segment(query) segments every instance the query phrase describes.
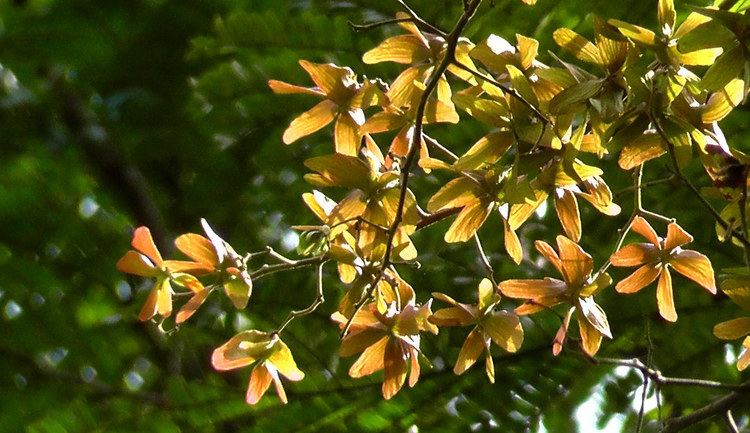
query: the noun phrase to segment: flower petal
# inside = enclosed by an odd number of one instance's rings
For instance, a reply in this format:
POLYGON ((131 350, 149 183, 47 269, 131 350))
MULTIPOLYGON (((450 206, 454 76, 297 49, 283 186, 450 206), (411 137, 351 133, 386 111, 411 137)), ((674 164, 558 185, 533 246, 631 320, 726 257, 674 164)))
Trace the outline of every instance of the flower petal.
POLYGON ((366 348, 360 356, 350 368, 349 375, 353 378, 358 378, 363 377, 378 371, 384 368, 385 349, 390 337, 384 336, 374 344, 366 348))
POLYGON ((671 251, 677 247, 693 241, 693 237, 689 234, 676 223, 670 223, 668 226, 668 230, 666 239, 665 244, 665 251, 671 251))
POLYGON ((362 351, 378 342, 384 335, 384 331, 379 329, 365 329, 359 332, 351 332, 347 334, 341 342, 339 353, 340 356, 345 357, 351 356, 362 351))
POLYGON ((742 346, 743 348, 741 353, 738 358, 737 365, 738 370, 741 371, 745 370, 750 364, 750 337, 747 337, 744 341, 742 346))
POLYGON ((516 264, 520 264, 523 259, 523 251, 521 243, 519 238, 515 231, 512 229, 508 221, 502 217, 504 229, 504 246, 506 251, 511 258, 516 264))
POLYGON ((284 132, 282 139, 285 144, 290 144, 303 137, 311 134, 321 129, 330 123, 334 118, 337 108, 337 103, 327 99, 322 101, 309 110, 301 114, 295 118, 284 132))
POLYGON ((713 330, 714 335, 718 338, 725 340, 732 340, 744 337, 750 334, 750 317, 742 317, 723 322, 716 325, 713 330))
POLYGON ((176 316, 176 323, 179 324, 185 321, 193 315, 197 310, 205 301, 210 293, 209 289, 198 292, 194 294, 186 304, 185 303, 176 316))
POLYGON ((256 404, 269 388, 273 378, 264 364, 261 363, 252 370, 246 395, 246 402, 251 405, 256 404))
POLYGON ((552 352, 554 356, 558 356, 561 352, 564 346, 567 335, 567 333, 572 315, 575 311, 575 308, 570 308, 567 313, 562 322, 559 328, 553 341, 552 352))
POLYGON ((383 363, 384 363, 384 381, 382 387, 382 392, 384 399, 388 400, 394 396, 400 390, 404 383, 406 378, 408 367, 407 360, 408 356, 400 342, 397 338, 389 338, 386 345, 383 363))
POLYGON ((469 334, 465 340, 459 353, 453 370, 456 375, 461 375, 473 365, 481 354, 485 349, 485 340, 481 332, 478 328, 474 328, 469 334))
POLYGON ((643 265, 652 262, 657 258, 659 253, 656 247, 649 243, 634 243, 625 246, 613 254, 610 258, 610 262, 613 266, 622 267, 630 267, 643 265))
POLYGON ((538 252, 544 256, 546 260, 550 262, 557 269, 560 274, 564 276, 564 272, 562 262, 556 251, 548 244, 546 242, 539 240, 535 241, 535 246, 538 252))
POLYGON ((237 309, 243 309, 246 307, 252 292, 253 287, 252 282, 247 272, 243 272, 239 275, 231 275, 224 283, 224 291, 226 295, 237 309))
POLYGON ((150 292, 140 312, 138 317, 140 321, 146 321, 150 319, 157 314, 157 309, 158 291, 154 287, 150 292))
POLYGON ((386 39, 376 47, 366 52, 362 57, 362 61, 367 64, 373 64, 387 61, 404 64, 420 63, 426 60, 430 49, 423 44, 423 40, 412 34, 404 34, 391 37, 386 39))
POLYGON ((267 362, 271 363, 274 367, 277 370, 288 379, 292 381, 299 381, 303 379, 305 375, 297 366, 294 360, 291 352, 288 346, 283 341, 279 340, 275 345, 274 350, 271 355, 267 358, 267 362))
POLYGON ((502 294, 511 298, 528 299, 536 299, 544 297, 551 297, 564 294, 567 290, 567 286, 565 282, 551 278, 544 279, 516 280, 507 280, 500 283, 499 288, 502 294))
POLYGON ((465 326, 475 322, 475 318, 464 308, 456 306, 456 307, 443 308, 434 312, 429 321, 439 326, 465 326))
POLYGON ((578 204, 574 194, 570 190, 563 188, 556 188, 554 201, 555 205, 555 209, 559 220, 567 236, 577 243, 581 237, 581 222, 578 204))
POLYGON ((409 351, 410 355, 409 355, 411 362, 411 367, 409 375, 409 387, 414 387, 419 379, 421 368, 420 368, 418 351, 414 348, 410 347, 409 351))
POLYGON ((275 369, 273 365, 269 363, 267 366, 268 371, 272 378, 273 384, 278 397, 282 404, 287 404, 288 402, 287 396, 277 370, 275 369))
POLYGON ((251 364, 266 355, 269 350, 273 347, 274 341, 271 334, 254 330, 249 330, 238 333, 225 343, 213 351, 211 362, 213 367, 217 370, 221 371, 239 368, 251 364))
POLYGON ((170 282, 168 278, 164 278, 161 280, 157 281, 157 299, 156 301, 157 311, 161 316, 166 317, 170 317, 172 310, 172 296, 170 282))
POLYGON ((300 60, 299 63, 302 68, 307 72, 313 81, 325 94, 329 94, 339 86, 342 86, 343 82, 347 76, 353 76, 353 72, 348 68, 340 67, 330 63, 322 64, 313 63, 305 60, 300 60))
POLYGON ((590 275, 593 269, 593 258, 583 250, 578 244, 564 236, 558 235, 556 239, 558 245, 559 255, 562 266, 564 278, 570 287, 581 287, 590 275))
POLYGON ((666 268, 661 273, 657 287, 657 302, 660 315, 667 321, 674 322, 677 320, 677 315, 673 295, 672 279, 670 273, 666 268))
POLYGON ((445 209, 452 208, 463 207, 478 201, 475 191, 477 186, 475 182, 466 177, 459 177, 448 182, 435 193, 430 199, 427 205, 427 209, 430 213, 445 209))
POLYGON ((161 266, 163 260, 155 244, 150 231, 147 227, 142 226, 135 229, 131 244, 134 249, 149 258, 156 267, 161 266))
POLYGON ((655 246, 660 246, 659 238, 652 226, 643 218, 637 215, 632 222, 631 229, 645 238, 651 243, 655 246))
POLYGON ((464 242, 471 238, 484 223, 488 216, 492 208, 492 203, 486 205, 478 201, 463 208, 447 231, 444 236, 444 240, 449 243, 464 242))
POLYGON ((602 308, 594 301, 593 297, 589 297, 587 298, 580 298, 578 302, 579 311, 581 312, 583 317, 601 334, 611 339, 612 335, 606 314, 602 308))
POLYGON ((750 311, 750 278, 745 276, 734 276, 724 280, 721 284, 721 289, 735 303, 744 309, 750 311))
POLYGON ((503 311, 499 311, 493 313, 484 319, 482 323, 482 327, 492 340, 496 344, 508 352, 514 353, 521 347, 524 337, 524 332, 518 317, 514 314, 503 311))
POLYGON ((360 127, 349 112, 343 112, 337 118, 334 129, 335 147, 337 153, 353 156, 357 155, 361 140, 362 134, 360 130, 360 127))
POLYGON ((672 256, 670 264, 676 271, 700 285, 714 295, 716 292, 716 287, 714 273, 712 266, 708 258, 704 255, 696 251, 690 250, 683 250, 672 256))
POLYGON ((325 95, 324 93, 314 88, 308 88, 276 80, 269 80, 268 84, 274 93, 279 94, 306 94, 315 96, 324 97, 325 95))
POLYGON ((196 262, 214 267, 218 265, 219 261, 217 253, 210 240, 200 234, 188 233, 180 236, 175 240, 175 246, 183 253, 196 262))
POLYGON ((661 264, 657 263, 653 264, 647 264, 642 266, 629 276, 618 283, 615 288, 619 293, 634 293, 639 291, 646 286, 652 283, 659 275, 662 271, 661 264))
POLYGON ((116 265, 117 270, 121 272, 144 277, 153 277, 159 274, 159 270, 142 254, 133 250, 128 250, 123 257, 119 259, 116 265))
POLYGON ((593 357, 598 351, 600 347, 602 339, 602 335, 597 328, 592 325, 589 322, 580 310, 576 310, 576 314, 579 326, 579 333, 581 337, 581 344, 583 349, 589 356, 593 357))

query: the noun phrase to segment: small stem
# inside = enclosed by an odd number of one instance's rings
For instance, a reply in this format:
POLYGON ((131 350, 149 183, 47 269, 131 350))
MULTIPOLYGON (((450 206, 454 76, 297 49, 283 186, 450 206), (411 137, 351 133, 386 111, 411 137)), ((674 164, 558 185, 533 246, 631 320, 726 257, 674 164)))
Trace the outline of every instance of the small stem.
MULTIPOLYGON (((612 253, 613 254, 617 252, 621 248, 635 218, 643 211, 642 206, 642 184, 643 164, 641 164, 633 171, 634 184, 633 188, 635 192, 634 197, 634 207, 632 213, 623 227, 617 230, 620 234, 612 253)), ((609 257, 606 262, 602 265, 593 278, 595 279, 604 274, 611 265, 609 257)))
POLYGON ((297 261, 288 258, 275 251, 272 247, 268 246, 266 247, 267 253, 267 254, 274 258, 280 262, 286 264, 292 265, 296 263, 297 261))
POLYGON ((478 233, 474 233, 474 239, 476 247, 487 274, 487 275, 492 282, 496 288, 498 284, 494 277, 494 270, 489 260, 483 247, 478 233))
POLYGON ((427 144, 432 146, 444 153, 448 157, 452 160, 455 161, 460 158, 454 153, 434 139, 423 133, 423 138, 427 144))
POLYGON ((291 263, 283 263, 272 265, 264 265, 259 269, 251 273, 250 276, 252 280, 256 280, 271 274, 279 272, 298 269, 306 267, 318 265, 322 263, 326 260, 325 256, 317 256, 309 258, 291 261, 291 263))
MULTIPOLYGON (((667 177, 653 180, 646 182, 642 182, 641 189, 652 186, 673 181, 678 178, 673 174, 667 177)), ((629 186, 631 187, 624 188, 612 194, 616 197, 620 196, 624 194, 635 190, 635 186, 629 186)))
POLYGON ((316 297, 310 305, 304 309, 291 311, 283 323, 279 326, 275 332, 277 334, 283 331, 287 325, 295 319, 312 313, 321 305, 325 302, 323 287, 323 273, 322 273, 325 262, 323 262, 318 265, 317 280, 317 288, 316 297))
POLYGON ((383 26, 387 25, 400 23, 405 22, 415 22, 414 18, 396 18, 394 19, 389 19, 368 23, 361 24, 357 24, 351 21, 347 21, 347 23, 353 30, 357 32, 366 31, 383 26))
POLYGON ((675 433, 681 431, 698 423, 722 413, 726 414, 736 403, 747 399, 747 395, 750 391, 750 381, 743 383, 740 388, 688 414, 668 420, 660 433, 675 433))
POLYGON ((636 429, 636 433, 641 433, 643 425, 645 408, 645 403, 647 395, 647 392, 649 384, 649 377, 646 373, 642 372, 643 378, 643 389, 641 397, 641 403, 638 415, 636 429))
POLYGON ((729 433, 740 433, 739 428, 736 423, 732 414, 731 410, 727 410, 724 415, 727 426, 729 433))
POLYGON ((668 224, 671 223, 675 222, 675 219, 644 209, 641 209, 639 213, 640 216, 646 217, 661 221, 668 224))
POLYGON ((456 208, 451 208, 440 210, 422 217, 416 225, 416 229, 417 231, 442 220, 452 216, 460 212, 462 208, 458 207, 456 208))
POLYGON ((638 370, 650 378, 656 384, 663 386, 675 386, 698 387, 713 389, 736 390, 750 390, 750 383, 738 384, 730 384, 714 381, 699 379, 672 377, 666 377, 658 370, 649 367, 644 364, 638 359, 594 358, 594 362, 600 364, 609 364, 633 368, 638 370))
MULTIPOLYGON (((414 21, 414 23, 425 28, 434 33, 443 37, 447 37, 448 35, 446 32, 436 27, 419 17, 419 15, 402 0, 396 0, 406 11, 411 17, 414 21)), ((467 13, 466 7, 464 13, 467 13)))

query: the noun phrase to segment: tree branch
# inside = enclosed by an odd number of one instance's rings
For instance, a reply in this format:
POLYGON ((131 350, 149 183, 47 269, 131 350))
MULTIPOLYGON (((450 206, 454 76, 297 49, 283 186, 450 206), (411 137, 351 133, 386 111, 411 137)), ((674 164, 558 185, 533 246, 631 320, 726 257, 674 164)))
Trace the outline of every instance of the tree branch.
POLYGON ((658 370, 649 367, 644 364, 638 359, 594 358, 593 361, 599 364, 609 364, 633 368, 638 370, 648 377, 656 384, 663 386, 675 386, 698 387, 713 389, 718 389, 744 391, 750 391, 750 382, 739 384, 728 384, 714 381, 699 379, 672 377, 666 377, 658 370))
MULTIPOLYGON (((426 83, 415 112, 415 121, 410 149, 401 167, 400 191, 398 203, 394 219, 388 230, 387 236, 386 247, 380 269, 370 285, 370 291, 358 301, 352 314, 341 333, 342 339, 348 332, 354 318, 359 311, 373 295, 386 271, 391 264, 391 255, 395 236, 402 222, 404 207, 407 195, 410 172, 422 140, 424 116, 429 98, 437 86, 441 77, 455 60, 455 53, 461 33, 468 24, 476 11, 482 0, 472 0, 466 8, 450 33, 446 38, 447 45, 443 59, 433 70, 426 83)), ((401 0, 397 0, 413 17, 417 17, 416 13, 412 10, 401 0)))
POLYGON ((675 433, 683 430, 698 423, 728 411, 738 402, 742 400, 747 399, 750 394, 750 380, 741 385, 741 388, 714 401, 686 415, 670 419, 665 425, 659 433, 675 433))

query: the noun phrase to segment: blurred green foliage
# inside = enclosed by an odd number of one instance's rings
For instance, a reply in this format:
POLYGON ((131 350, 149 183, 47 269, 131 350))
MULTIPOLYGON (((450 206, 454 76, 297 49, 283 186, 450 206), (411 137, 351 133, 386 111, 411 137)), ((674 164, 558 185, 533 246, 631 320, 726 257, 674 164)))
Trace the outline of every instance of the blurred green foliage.
MULTIPOLYGON (((397 69, 389 65, 363 66, 358 56, 397 29, 384 27, 368 33, 352 33, 346 21, 363 22, 392 16, 398 9, 396 2, 377 0, 183 0, 17 0, 0 3, 0 404, 0 432, 66 433, 85 432, 465 431, 552 432, 633 431, 640 398, 638 374, 594 365, 569 352, 554 360, 548 347, 559 321, 552 315, 523 319, 528 338, 520 354, 497 356, 497 384, 488 384, 480 368, 455 378, 450 369, 466 330, 448 329, 422 343, 434 366, 417 386, 383 402, 376 378, 354 381, 345 376, 350 360, 338 360, 337 335, 328 319, 333 301, 311 316, 291 324, 285 338, 308 377, 287 387, 291 402, 285 407, 269 396, 251 408, 242 399, 248 371, 218 376, 209 366, 210 351, 239 329, 277 326, 289 310, 305 305, 314 295, 314 277, 306 270, 278 275, 258 283, 248 310, 238 313, 217 296, 183 328, 163 331, 135 319, 147 287, 114 271, 114 263, 126 249, 133 226, 150 224, 163 251, 171 251, 169 240, 176 233, 198 230, 198 219, 205 216, 238 250, 257 250, 268 244, 286 251, 294 249, 290 226, 315 222, 298 197, 309 188, 302 179, 304 158, 330 151, 330 133, 320 133, 286 148, 279 139, 289 120, 310 104, 304 96, 275 97, 265 85, 269 78, 306 84, 298 58, 347 64, 363 75, 393 78, 397 69)), ((600 297, 617 338, 604 344, 603 356, 647 356, 668 375, 738 381, 738 374, 725 359, 733 348, 711 337, 711 326, 737 312, 724 297, 710 298, 681 279, 675 281, 680 322, 669 326, 657 317, 652 290, 630 297, 614 296, 611 290, 600 297)), ((593 14, 649 25, 655 22, 655 1, 542 0, 532 9, 515 0, 495 0, 493 8, 483 8, 466 34, 477 42, 493 32, 510 39, 517 32, 540 39, 544 61, 554 28, 565 26, 590 35, 593 14)), ((435 290, 468 300, 483 270, 472 248, 442 242, 445 221, 416 236, 422 268, 403 271, 422 300, 435 290)), ((695 199, 672 183, 651 187, 644 198, 650 209, 674 216, 697 238, 693 247, 708 254, 717 269, 742 263, 738 250, 715 242, 712 224, 695 199)), ((605 219, 584 208, 584 247, 600 264, 608 254, 630 207, 630 195, 622 194, 623 217, 605 219)), ((499 220, 481 229, 488 252, 502 278, 537 275, 543 265, 534 254, 518 269, 502 254, 499 220)), ((456 0, 416 0, 408 2, 429 21, 449 28, 461 9, 456 0)), ((664 388, 662 414, 704 405, 716 392, 664 388)), ((476 124, 433 128, 428 131, 453 150, 465 151, 482 133, 476 124)), ((560 228, 551 211, 520 230, 527 252, 534 239, 551 240, 560 228)), ((728 139, 740 149, 749 149, 747 112, 739 109, 724 123, 728 139)), ((614 191, 626 187, 631 180, 623 173, 607 179, 614 191)), ((415 183, 418 191, 434 191, 438 178, 428 176, 415 183)), ((326 289, 335 300, 341 290, 331 272, 326 289)), ((742 423, 748 424, 748 402, 735 408, 742 423)), ((689 169, 698 184, 708 184, 697 164, 689 169)), ((718 425, 696 427, 695 431, 724 431, 718 425)), ((659 413, 651 404, 647 417, 655 420, 659 413)))

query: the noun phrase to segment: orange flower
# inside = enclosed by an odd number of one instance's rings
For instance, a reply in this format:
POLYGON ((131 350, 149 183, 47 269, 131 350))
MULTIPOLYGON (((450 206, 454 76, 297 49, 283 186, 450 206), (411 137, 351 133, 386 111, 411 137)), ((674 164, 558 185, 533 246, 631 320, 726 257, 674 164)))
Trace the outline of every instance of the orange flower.
POLYGON ((478 302, 474 305, 463 304, 442 293, 433 293, 433 297, 453 306, 438 310, 430 317, 429 321, 439 326, 464 326, 475 325, 465 340, 454 367, 454 373, 458 375, 462 374, 474 364, 484 350, 485 356, 485 370, 490 382, 494 383, 494 365, 490 350, 491 341, 511 353, 516 352, 522 344, 524 336, 523 330, 517 315, 504 311, 493 311, 500 299, 491 281, 483 278, 478 287, 478 302))
POLYGON ((252 405, 258 402, 273 382, 278 396, 282 403, 286 404, 288 400, 278 373, 292 381, 299 381, 304 378, 304 374, 297 366, 288 347, 279 337, 276 333, 267 333, 255 330, 247 330, 239 333, 214 351, 212 355, 212 364, 216 370, 223 371, 240 368, 248 365, 255 364, 251 374, 246 396, 247 403, 252 405))
MULTIPOLYGON (((745 337, 742 345, 743 349, 737 361, 737 368, 741 371, 750 366, 750 317, 745 316, 720 323, 715 326, 713 331, 715 336, 724 340, 733 340, 745 337)), ((721 287, 722 291, 734 302, 745 310, 750 312, 750 277, 744 276, 735 276, 727 279, 722 282, 721 287)))
MULTIPOLYGON (((198 234, 190 233, 179 236, 175 241, 176 248, 196 262, 196 270, 190 272, 197 275, 213 272, 217 272, 226 294, 237 309, 245 308, 252 293, 252 282, 243 259, 227 242, 217 235, 204 218, 200 220, 207 237, 198 234)), ((193 296, 178 314, 177 323, 180 323, 190 317, 207 297, 210 291, 206 290, 197 293, 193 296)))
POLYGON ((548 244, 542 241, 535 241, 536 249, 563 275, 563 281, 548 277, 541 280, 508 280, 499 284, 499 288, 504 295, 513 298, 527 299, 528 301, 516 309, 516 313, 522 315, 535 313, 562 303, 567 303, 571 305, 566 315, 553 343, 553 354, 558 355, 562 349, 572 315, 576 313, 583 349, 588 354, 593 357, 600 347, 603 336, 612 337, 606 314, 592 297, 611 283, 611 278, 605 273, 594 278, 592 274, 593 268, 593 260, 579 245, 560 234, 557 238, 558 253, 548 244))
POLYGON ((309 88, 298 86, 275 80, 269 80, 268 85, 276 94, 307 94, 325 99, 311 109, 294 119, 284 133, 283 138, 284 143, 289 144, 319 130, 335 120, 334 132, 336 152, 348 155, 356 155, 362 135, 360 127, 365 121, 363 109, 379 103, 385 99, 383 92, 374 84, 368 81, 360 85, 354 72, 349 67, 340 67, 333 64, 318 64, 300 59, 299 63, 306 71, 317 87, 309 88))
POLYGON ((683 250, 681 246, 693 241, 693 237, 686 232, 676 223, 669 223, 666 239, 659 237, 651 225, 644 218, 637 216, 631 226, 632 230, 647 239, 649 243, 636 243, 627 245, 615 253, 610 259, 613 266, 626 267, 640 266, 635 272, 617 284, 616 290, 621 293, 635 293, 659 278, 657 289, 657 301, 660 314, 664 319, 673 322, 678 320, 673 297, 672 278, 668 267, 674 268, 677 272, 694 281, 712 294, 716 294, 716 289, 713 269, 708 258, 699 252, 691 250, 683 250))
MULTIPOLYGON (((398 297, 393 290, 378 295, 388 306, 385 312, 378 311, 378 302, 373 302, 356 312, 351 324, 349 332, 343 339, 340 349, 340 355, 345 357, 360 353, 359 357, 349 370, 349 375, 354 378, 360 378, 384 369, 384 379, 382 387, 382 393, 385 399, 390 399, 400 390, 409 374, 409 386, 413 387, 419 379, 420 369, 419 360, 420 332, 427 331, 437 334, 437 328, 427 320, 431 313, 431 301, 419 307, 415 303, 413 289, 401 279, 394 289, 399 291, 398 297)), ((343 329, 349 320, 339 311, 330 316, 343 329)))
POLYGON ((170 280, 197 293, 205 289, 195 277, 183 272, 196 272, 202 267, 194 262, 163 260, 153 240, 150 230, 146 227, 140 227, 135 230, 131 244, 134 250, 129 250, 117 263, 116 268, 121 272, 144 277, 155 278, 155 283, 139 315, 140 321, 146 321, 158 314, 164 317, 170 317, 172 310, 172 299, 173 289, 170 280))
MULTIPOLYGON (((410 65, 393 81, 388 92, 388 99, 398 108, 412 104, 418 100, 424 89, 424 84, 435 68, 442 60, 446 53, 447 41, 441 36, 421 31, 413 22, 404 22, 399 25, 409 33, 394 36, 385 40, 378 46, 365 53, 362 57, 363 62, 367 64, 374 64, 382 62, 391 62, 410 65)), ((456 60, 472 69, 476 69, 472 60, 469 56, 469 51, 475 46, 468 39, 460 38, 456 47, 455 54, 456 60)), ((441 75, 437 88, 437 99, 452 107, 451 90, 445 75, 441 75)), ((472 74, 453 65, 449 65, 448 71, 460 78, 476 85, 476 81, 472 74)), ((398 12, 396 18, 409 18, 407 14, 398 12)))
MULTIPOLYGON (((382 154, 370 137, 366 137, 365 144, 360 157, 337 154, 315 157, 305 161, 305 165, 314 172, 304 176, 308 182, 319 187, 343 187, 351 190, 325 218, 331 222, 358 221, 352 234, 356 237, 356 245, 361 257, 371 262, 381 260, 384 253, 389 229, 395 219, 401 192, 398 172, 387 168, 382 154)), ((406 261, 416 259, 417 251, 409 237, 415 230, 419 218, 416 200, 412 192, 407 189, 402 216, 402 222, 394 237, 394 246, 399 257, 406 261)))

